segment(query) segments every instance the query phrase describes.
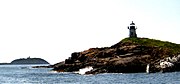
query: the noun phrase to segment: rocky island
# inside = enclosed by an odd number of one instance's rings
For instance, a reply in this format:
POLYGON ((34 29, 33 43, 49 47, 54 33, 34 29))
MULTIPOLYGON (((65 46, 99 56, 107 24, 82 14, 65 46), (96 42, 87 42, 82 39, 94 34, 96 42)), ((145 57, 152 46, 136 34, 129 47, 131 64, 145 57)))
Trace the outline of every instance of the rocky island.
POLYGON ((121 41, 109 47, 97 48, 91 48, 87 50, 80 52, 76 52, 72 53, 70 57, 64 61, 58 63, 50 66, 47 66, 53 68, 53 70, 60 72, 76 72, 81 71, 84 69, 88 70, 83 73, 85 74, 89 74, 110 73, 134 73, 145 72, 149 73, 160 72, 165 72, 180 71, 180 44, 177 44, 169 42, 146 38, 141 38, 137 37, 135 23, 132 22, 128 28, 129 30, 129 37, 121 40, 121 41))
POLYGON ((125 38, 118 43, 110 47, 98 48, 91 48, 87 50, 80 52, 76 52, 72 53, 71 57, 62 62, 52 65, 53 69, 54 70, 60 72, 74 72, 78 71, 83 68, 88 67, 92 67, 92 70, 85 72, 85 74, 89 74, 108 73, 132 73, 145 72, 149 73, 158 72, 166 72, 179 71, 180 69, 180 45, 169 42, 165 42, 163 41, 145 38, 125 38))
POLYGON ((27 57, 29 58, 25 58, 17 59, 13 60, 10 64, 50 64, 48 62, 43 59, 39 58, 33 58, 27 57))

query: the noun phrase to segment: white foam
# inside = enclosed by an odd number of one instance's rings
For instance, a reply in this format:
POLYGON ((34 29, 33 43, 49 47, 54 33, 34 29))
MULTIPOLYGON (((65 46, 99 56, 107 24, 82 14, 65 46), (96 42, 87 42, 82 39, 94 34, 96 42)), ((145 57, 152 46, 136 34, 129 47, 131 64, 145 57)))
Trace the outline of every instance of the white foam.
POLYGON ((147 73, 149 73, 149 69, 150 65, 148 64, 147 63, 146 72, 147 73))
POLYGON ((90 65, 89 67, 84 67, 86 68, 78 69, 80 70, 74 73, 77 73, 83 75, 87 72, 92 70, 93 69, 90 65))
POLYGON ((59 72, 55 71, 51 70, 50 73, 57 73, 59 72))

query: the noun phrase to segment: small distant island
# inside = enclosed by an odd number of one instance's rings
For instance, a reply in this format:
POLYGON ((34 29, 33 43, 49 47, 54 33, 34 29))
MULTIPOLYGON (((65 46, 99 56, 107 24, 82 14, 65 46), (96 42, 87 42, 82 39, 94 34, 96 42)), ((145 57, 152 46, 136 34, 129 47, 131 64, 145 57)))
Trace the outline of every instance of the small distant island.
POLYGON ((0 65, 9 65, 7 64, 12 65, 26 64, 49 64, 46 60, 39 58, 33 58, 27 57, 29 58, 22 58, 13 60, 11 63, 0 63, 0 65))

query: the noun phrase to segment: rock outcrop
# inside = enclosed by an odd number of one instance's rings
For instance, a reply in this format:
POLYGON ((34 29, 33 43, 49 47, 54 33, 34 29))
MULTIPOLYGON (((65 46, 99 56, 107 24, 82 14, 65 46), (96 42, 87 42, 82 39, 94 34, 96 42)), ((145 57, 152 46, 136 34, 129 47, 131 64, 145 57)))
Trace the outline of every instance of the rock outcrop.
POLYGON ((80 52, 76 52, 72 53, 71 57, 70 57, 64 61, 53 65, 53 70, 60 72, 74 72, 86 67, 90 67, 94 68, 90 71, 87 71, 86 74, 110 73, 130 73, 147 72, 146 68, 148 64, 149 72, 158 72, 175 71, 179 71, 180 69, 180 54, 179 56, 180 49, 180 45, 168 42, 164 42, 162 41, 145 38, 126 38, 124 39, 118 43, 110 47, 98 48, 91 48, 87 50, 80 52))

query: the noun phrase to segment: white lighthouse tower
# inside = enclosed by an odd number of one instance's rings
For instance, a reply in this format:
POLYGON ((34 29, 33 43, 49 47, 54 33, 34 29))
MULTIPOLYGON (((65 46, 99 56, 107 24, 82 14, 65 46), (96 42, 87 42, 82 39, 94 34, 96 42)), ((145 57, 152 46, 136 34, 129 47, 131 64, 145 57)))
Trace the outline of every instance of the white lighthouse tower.
POLYGON ((131 38, 134 37, 132 38, 137 38, 137 36, 136 31, 137 27, 135 27, 135 22, 134 24, 132 20, 132 24, 131 22, 130 26, 128 26, 129 32, 129 37, 131 38))

